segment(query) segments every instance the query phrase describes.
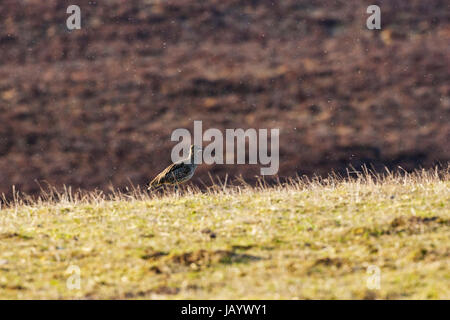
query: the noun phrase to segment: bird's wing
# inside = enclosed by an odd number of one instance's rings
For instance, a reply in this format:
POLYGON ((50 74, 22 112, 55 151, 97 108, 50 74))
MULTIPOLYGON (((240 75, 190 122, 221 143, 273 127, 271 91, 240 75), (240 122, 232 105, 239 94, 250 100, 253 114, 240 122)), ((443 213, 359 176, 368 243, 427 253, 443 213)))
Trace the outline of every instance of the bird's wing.
POLYGON ((175 179, 181 174, 186 174, 189 170, 188 166, 183 162, 177 162, 169 166, 165 169, 159 174, 150 182, 150 186, 157 185, 164 183, 175 178, 175 179))

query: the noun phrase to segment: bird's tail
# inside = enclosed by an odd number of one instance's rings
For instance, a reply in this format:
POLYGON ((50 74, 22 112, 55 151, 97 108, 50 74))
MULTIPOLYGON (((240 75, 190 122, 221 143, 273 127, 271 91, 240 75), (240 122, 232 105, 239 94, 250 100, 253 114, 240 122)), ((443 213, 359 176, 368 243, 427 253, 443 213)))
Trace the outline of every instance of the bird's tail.
POLYGON ((161 188, 162 188, 163 185, 157 182, 157 181, 154 181, 150 182, 148 187, 147 190, 157 190, 161 188))

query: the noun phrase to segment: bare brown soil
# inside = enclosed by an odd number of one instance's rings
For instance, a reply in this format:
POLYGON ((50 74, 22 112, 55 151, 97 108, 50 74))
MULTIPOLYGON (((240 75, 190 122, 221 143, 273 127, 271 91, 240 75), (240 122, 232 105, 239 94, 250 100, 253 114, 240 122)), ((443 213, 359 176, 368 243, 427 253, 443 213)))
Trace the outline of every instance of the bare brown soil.
MULTIPOLYGON (((76 1, 82 11, 82 30, 68 32, 65 25, 67 1, 48 0, 4 1, 0 5, 0 193, 10 194, 12 184, 19 190, 31 193, 39 192, 37 181, 44 180, 55 186, 69 185, 89 189, 147 183, 152 177, 170 163, 171 133, 176 128, 192 128, 194 120, 202 120, 204 128, 280 128, 280 176, 321 174, 370 163, 376 168, 401 166, 406 169, 449 162, 450 158, 450 92, 449 61, 450 19, 447 0, 373 1, 382 9, 382 31, 369 31, 365 26, 367 3, 358 0, 324 1, 285 0, 281 1, 184 0, 168 1, 76 1)), ((259 166, 227 165, 202 165, 192 182, 209 181, 208 174, 223 176, 241 175, 250 180, 259 173, 259 166)))

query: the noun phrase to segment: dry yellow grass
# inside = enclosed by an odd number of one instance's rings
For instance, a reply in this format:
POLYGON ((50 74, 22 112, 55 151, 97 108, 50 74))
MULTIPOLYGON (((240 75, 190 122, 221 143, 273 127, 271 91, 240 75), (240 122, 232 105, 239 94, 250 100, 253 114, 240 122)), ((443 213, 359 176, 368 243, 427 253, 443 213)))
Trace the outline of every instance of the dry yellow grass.
POLYGON ((189 299, 325 299, 373 299, 450 299, 449 245, 450 227, 450 176, 448 171, 423 171, 412 174, 376 176, 364 174, 352 179, 297 180, 271 187, 229 186, 217 185, 205 193, 188 188, 178 196, 173 194, 151 195, 135 190, 128 195, 117 193, 108 197, 100 193, 47 193, 46 198, 32 200, 20 197, 0 210, 0 298, 47 298, 66 299, 79 298, 112 299, 120 298, 189 299), (380 288, 371 289, 367 287, 368 270, 380 270, 380 288), (80 271, 80 288, 69 288, 66 283, 76 284, 73 271, 80 271))

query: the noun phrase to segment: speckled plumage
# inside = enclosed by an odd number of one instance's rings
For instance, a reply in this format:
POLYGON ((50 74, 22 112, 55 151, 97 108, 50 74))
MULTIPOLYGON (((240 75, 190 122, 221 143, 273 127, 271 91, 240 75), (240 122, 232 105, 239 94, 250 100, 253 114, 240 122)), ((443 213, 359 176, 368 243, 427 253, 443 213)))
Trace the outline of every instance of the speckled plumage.
POLYGON ((189 158, 176 162, 169 166, 159 174, 151 181, 149 185, 149 189, 160 186, 164 184, 178 185, 187 181, 192 178, 197 166, 194 162, 194 157, 196 152, 201 151, 201 149, 193 145, 191 145, 189 158))

